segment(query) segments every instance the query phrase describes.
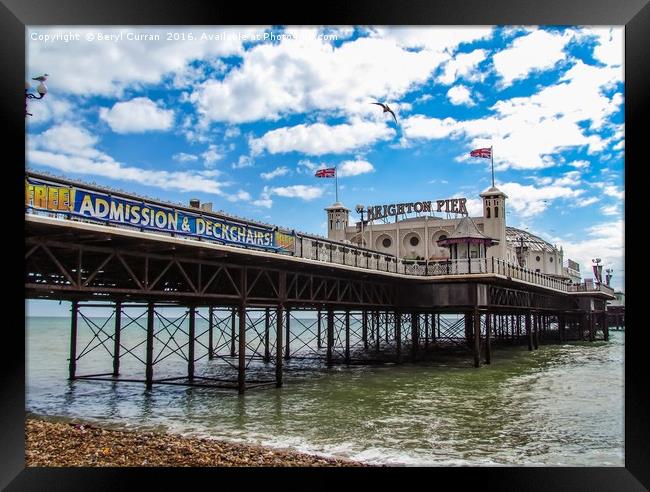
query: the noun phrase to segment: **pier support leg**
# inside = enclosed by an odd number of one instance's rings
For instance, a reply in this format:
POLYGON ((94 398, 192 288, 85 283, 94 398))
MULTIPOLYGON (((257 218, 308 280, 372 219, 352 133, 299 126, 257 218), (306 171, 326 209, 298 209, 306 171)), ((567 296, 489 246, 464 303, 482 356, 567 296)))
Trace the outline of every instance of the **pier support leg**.
POLYGON ((368 328, 367 311, 364 309, 362 312, 362 339, 365 351, 366 350, 368 349, 368 328))
POLYGON ((270 344, 269 340, 270 324, 270 308, 266 307, 265 310, 265 319, 264 342, 264 362, 269 364, 270 360, 270 344))
POLYGON ((73 300, 71 308, 71 327, 69 359, 69 379, 74 381, 76 374, 76 363, 77 357, 76 353, 77 349, 77 341, 78 319, 78 300, 73 300))
POLYGON ((283 320, 284 318, 283 305, 279 304, 276 310, 276 352, 275 356, 276 368, 276 387, 281 387, 282 385, 283 346, 283 320))
POLYGON ((290 327, 291 311, 289 307, 286 307, 285 312, 286 312, 285 335, 285 360, 291 359, 290 348, 290 327))
POLYGON ((425 349, 428 348, 429 340, 429 315, 427 312, 424 316, 425 328, 425 338, 424 345, 425 349))
POLYGON ((436 316, 436 334, 433 338, 434 343, 438 337, 439 339, 440 335, 440 314, 439 312, 436 316))
POLYGON ((385 339, 387 345, 389 342, 389 314, 387 310, 385 313, 385 339))
POLYGON ((533 336, 531 324, 531 315, 529 311, 525 313, 525 329, 527 338, 528 346, 528 350, 531 351, 533 350, 533 336))
POLYGON ((331 307, 328 307, 327 312, 327 355, 326 357, 327 365, 331 366, 333 362, 332 358, 333 352, 332 354, 334 339, 334 314, 331 307))
POLYGON ((246 352, 246 307, 243 303, 238 307, 239 315, 239 336, 238 359, 238 391, 240 394, 244 393, 245 389, 246 352))
POLYGON ((345 363, 350 365, 350 311, 346 309, 345 314, 345 363))
POLYGON ((214 342, 213 338, 214 326, 214 309, 211 305, 208 309, 208 360, 212 360, 214 356, 213 351, 214 353, 214 342))
POLYGON ((120 361, 120 353, 121 331, 121 324, 122 304, 120 300, 115 303, 115 326, 114 339, 113 362, 113 377, 119 377, 120 361))
POLYGON ((602 314, 603 331, 603 335, 604 341, 608 341, 609 339, 609 321, 607 317, 607 313, 606 312, 602 314))
POLYGON ((596 322, 595 315, 591 312, 588 316, 589 339, 590 342, 593 342, 595 338, 595 320, 596 322))
POLYGON ((236 312, 235 308, 231 308, 231 346, 230 353, 231 357, 234 357, 235 355, 236 350, 235 346, 236 334, 236 330, 235 325, 236 327, 235 318, 236 312))
POLYGON ((146 366, 145 371, 146 389, 148 390, 152 389, 153 379, 153 346, 154 324, 154 304, 151 302, 148 303, 147 322, 146 354, 146 366))
POLYGON ((402 362, 401 345, 401 312, 396 311, 394 314, 394 323, 396 346, 396 354, 397 362, 400 363, 402 362))
POLYGON ((411 313, 411 333, 412 345, 411 356, 413 363, 416 360, 419 347, 419 315, 416 313, 411 313))
POLYGON ((321 340, 322 340, 321 331, 322 316, 321 309, 318 309, 317 314, 317 349, 321 349, 322 345, 321 340))
POLYGON ((196 308, 193 306, 191 306, 189 312, 188 341, 188 379, 190 383, 194 380, 195 344, 195 322, 196 308))
POLYGON ((379 311, 375 311, 373 314, 374 318, 374 322, 376 337, 375 339, 376 349, 377 354, 380 350, 380 320, 379 311))
POLYGON ((533 316, 533 344, 534 350, 538 350, 539 346, 539 329, 540 325, 539 321, 539 316, 536 312, 533 316))
POLYGON ((558 318, 558 326, 559 340, 562 344, 565 340, 565 318, 564 314, 559 314, 557 318, 558 318))
POLYGON ((490 343, 491 338, 492 322, 493 315, 489 314, 486 314, 485 322, 486 326, 485 350, 485 364, 491 364, 491 341, 490 343))
POLYGON ((473 323, 472 312, 468 312, 470 313, 465 313, 464 318, 464 325, 466 342, 469 347, 473 347, 473 329, 474 331, 473 323))
POLYGON ((473 338, 474 360, 474 367, 478 368, 480 365, 480 312, 478 311, 478 307, 475 307, 473 313, 473 338))

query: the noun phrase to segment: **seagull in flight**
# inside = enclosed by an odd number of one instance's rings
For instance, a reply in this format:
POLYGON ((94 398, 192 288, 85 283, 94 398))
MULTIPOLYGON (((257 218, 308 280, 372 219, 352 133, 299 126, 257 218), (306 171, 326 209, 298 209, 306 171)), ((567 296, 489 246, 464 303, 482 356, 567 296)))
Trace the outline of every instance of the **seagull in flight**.
POLYGON ((390 109, 388 105, 384 103, 374 102, 370 104, 373 104, 378 105, 382 107, 384 113, 386 112, 390 112, 392 115, 394 119, 396 124, 397 124, 397 120, 394 112, 390 109))
POLYGON ((37 81, 44 82, 46 81, 49 74, 48 75, 47 73, 40 76, 31 79, 37 81))

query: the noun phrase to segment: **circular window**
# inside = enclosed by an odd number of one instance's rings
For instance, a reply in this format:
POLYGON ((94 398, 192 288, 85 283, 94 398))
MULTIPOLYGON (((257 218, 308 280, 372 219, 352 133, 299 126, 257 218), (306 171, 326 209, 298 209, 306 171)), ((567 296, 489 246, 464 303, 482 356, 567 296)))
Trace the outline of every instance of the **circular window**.
POLYGON ((415 247, 416 246, 419 244, 419 238, 415 236, 412 236, 409 241, 410 245, 415 247))
POLYGON ((550 262, 553 262, 553 257, 550 257, 550 262))
POLYGON ((442 240, 447 239, 447 236, 443 234, 444 235, 441 235, 438 239, 438 240, 442 240))
POLYGON ((540 260, 540 256, 536 256, 536 261, 539 262, 540 260))
POLYGON ((387 237, 383 239, 382 244, 384 248, 388 248, 391 246, 392 242, 390 238, 387 237))

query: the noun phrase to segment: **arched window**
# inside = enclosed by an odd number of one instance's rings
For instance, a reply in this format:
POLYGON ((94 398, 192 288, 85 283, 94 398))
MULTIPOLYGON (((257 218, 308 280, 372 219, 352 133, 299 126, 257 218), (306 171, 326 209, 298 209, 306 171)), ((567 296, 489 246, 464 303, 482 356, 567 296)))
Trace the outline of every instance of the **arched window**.
POLYGON ((490 218, 491 216, 490 211, 490 207, 487 207, 487 218, 490 218))
POLYGON ((499 211, 498 207, 495 206, 494 209, 495 207, 495 218, 498 218, 499 216, 498 210, 499 211))

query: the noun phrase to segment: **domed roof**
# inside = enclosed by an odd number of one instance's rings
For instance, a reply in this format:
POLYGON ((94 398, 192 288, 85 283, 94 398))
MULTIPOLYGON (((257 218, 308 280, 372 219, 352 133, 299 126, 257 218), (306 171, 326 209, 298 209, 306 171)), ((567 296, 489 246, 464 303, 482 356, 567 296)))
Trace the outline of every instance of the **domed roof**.
POLYGON ((551 253, 556 253, 558 250, 551 244, 537 236, 526 231, 517 228, 506 226, 506 241, 512 246, 517 247, 521 246, 522 238, 523 240, 524 247, 528 247, 530 251, 545 251, 551 253))
POLYGON ((506 194, 494 186, 493 186, 481 193, 479 196, 483 197, 492 196, 502 196, 506 198, 508 198, 506 194))

